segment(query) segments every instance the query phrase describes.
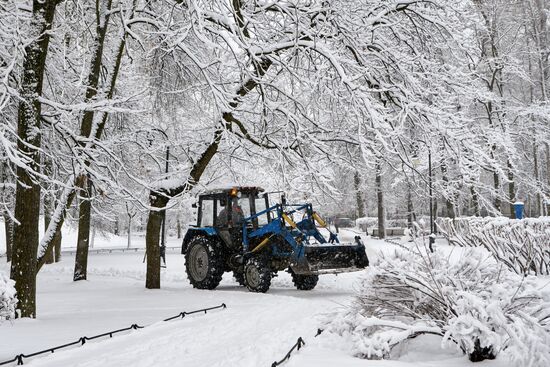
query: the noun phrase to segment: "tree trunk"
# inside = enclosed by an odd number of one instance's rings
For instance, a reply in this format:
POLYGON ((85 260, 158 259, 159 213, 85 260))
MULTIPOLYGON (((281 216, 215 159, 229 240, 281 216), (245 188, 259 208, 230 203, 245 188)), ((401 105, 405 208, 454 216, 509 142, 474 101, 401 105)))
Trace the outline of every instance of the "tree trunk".
POLYGON ((411 189, 410 182, 407 182, 407 224, 409 229, 413 229, 414 216, 414 212, 411 189))
POLYGON ((541 216, 541 207, 542 201, 540 189, 541 185, 541 183, 539 171, 538 154, 538 149, 536 141, 533 145, 534 172, 537 187, 537 191, 535 196, 535 200, 536 202, 534 208, 534 213, 532 213, 532 216, 537 217, 541 216))
MULTIPOLYGON (((87 276, 87 259, 90 240, 91 208, 91 177, 87 175, 83 186, 79 187, 81 194, 81 200, 79 206, 79 222, 78 237, 75 264, 74 281, 85 280, 87 276)), ((109 21, 112 0, 96 1, 96 36, 94 41, 95 49, 92 56, 88 78, 86 93, 86 102, 90 102, 97 95, 100 77, 101 66, 106 34, 109 21)), ((92 109, 84 112, 81 124, 81 128, 80 135, 90 137, 95 135, 94 128, 94 117, 95 113, 92 109)), ((84 161, 86 166, 90 165, 89 161, 84 161)))
MULTIPOLYGON (((550 188, 550 143, 547 142, 545 143, 546 147, 546 168, 547 180, 547 184, 550 188)), ((550 197, 550 193, 546 194, 550 197)))
POLYGON ((513 169, 512 165, 510 160, 508 160, 508 181, 509 179, 508 186, 508 191, 510 210, 510 218, 512 219, 516 219, 514 204, 516 201, 515 185, 513 169))
POLYGON ((162 210, 168 202, 168 198, 157 194, 152 194, 151 199, 151 206, 157 209, 152 209, 149 214, 146 231, 146 242, 147 264, 146 289, 156 289, 160 288, 160 269, 161 265, 159 241, 163 215, 162 214, 162 210))
POLYGON ((29 33, 35 38, 25 48, 25 59, 23 63, 21 82, 19 94, 21 99, 18 109, 18 136, 17 151, 29 159, 28 168, 17 167, 16 199, 14 212, 16 221, 14 228, 13 255, 11 269, 11 277, 14 281, 18 299, 19 317, 36 317, 36 269, 39 232, 40 198, 41 188, 31 171, 40 172, 41 120, 41 105, 38 98, 42 95, 42 84, 50 35, 49 32, 51 28, 58 0, 33 0, 32 16, 29 33))
POLYGON ((385 224, 385 211, 383 193, 382 187, 381 164, 378 162, 375 167, 376 175, 375 179, 376 183, 377 200, 378 216, 378 235, 380 239, 385 238, 386 231, 385 224))
MULTIPOLYGON (((43 204, 44 212, 44 226, 45 230, 47 229, 51 219, 50 211, 51 207, 51 201, 49 197, 49 193, 44 196, 44 206, 43 204)), ((47 265, 48 264, 54 263, 55 260, 54 255, 54 249, 52 248, 46 255, 45 261, 47 265)))
POLYGON ((132 216, 130 215, 128 215, 128 232, 127 247, 128 249, 131 248, 131 232, 132 220, 132 216))
POLYGON ((176 222, 177 230, 177 238, 180 239, 181 239, 182 235, 182 230, 180 214, 178 212, 177 223, 176 222))
MULTIPOLYGON (((54 203, 52 201, 50 191, 54 185, 53 183, 44 182, 46 189, 43 199, 44 230, 46 232, 51 220, 51 211, 52 213, 54 203)), ((53 172, 52 161, 44 154, 43 159, 44 175, 49 179, 53 179, 53 172)), ((45 262, 46 264, 50 264, 55 261, 54 250, 53 248, 46 253, 45 262)))
POLYGON ((87 265, 89 245, 91 214, 91 203, 90 199, 91 187, 91 181, 86 177, 85 189, 80 192, 79 212, 79 222, 78 229, 77 246, 75 260, 75 264, 73 280, 76 281, 87 279, 87 265))
POLYGON ((498 213, 501 213, 501 207, 500 192, 499 194, 500 188, 500 181, 499 176, 497 171, 495 170, 493 173, 494 194, 495 195, 494 200, 494 206, 498 213))
POLYGON ((361 190, 361 182, 360 178, 359 173, 358 171, 355 171, 354 178, 354 186, 356 197, 356 215, 359 219, 365 216, 365 213, 363 197, 361 190))
POLYGON ((479 198, 477 193, 474 187, 472 186, 470 186, 470 190, 472 197, 472 202, 474 211, 474 215, 477 217, 481 216, 480 215, 479 198))
POLYGON ((54 248, 55 262, 57 262, 61 261, 61 251, 62 235, 61 230, 56 231, 56 232, 52 241, 53 247, 54 248))

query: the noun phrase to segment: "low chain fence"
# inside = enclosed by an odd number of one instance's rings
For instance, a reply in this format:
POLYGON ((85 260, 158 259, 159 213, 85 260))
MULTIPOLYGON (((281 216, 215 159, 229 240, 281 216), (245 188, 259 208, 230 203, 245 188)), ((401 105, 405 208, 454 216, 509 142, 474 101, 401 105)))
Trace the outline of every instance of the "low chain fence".
POLYGON ((280 361, 276 361, 272 363, 271 367, 276 367, 282 364, 288 360, 294 350, 300 350, 303 345, 304 347, 305 343, 301 336, 299 337, 296 342, 287 353, 280 361))
MULTIPOLYGON (((271 367, 276 367, 282 364, 290 359, 291 355, 294 350, 300 350, 304 345, 305 347, 305 342, 302 337, 299 337, 297 341, 291 348, 288 352, 280 361, 276 361, 272 363, 271 367)), ((314 337, 317 337, 322 334, 324 330, 319 328, 318 328, 316 333, 314 337)))
MULTIPOLYGON (((84 336, 75 341, 36 352, 28 354, 20 354, 9 360, 0 362, 0 366, 10 364, 15 362, 19 365, 23 365, 25 359, 48 353, 53 353, 57 350, 77 345, 83 346, 88 341, 89 341, 109 336, 111 339, 116 334, 132 330, 142 329, 148 326, 141 326, 137 324, 133 324, 128 327, 110 331, 89 337, 88 336, 84 336)), ((209 311, 217 309, 224 309, 228 306, 224 303, 220 305, 191 311, 184 311, 174 316, 164 319, 164 322, 178 319, 182 319, 186 316, 198 313, 206 313, 209 311)))

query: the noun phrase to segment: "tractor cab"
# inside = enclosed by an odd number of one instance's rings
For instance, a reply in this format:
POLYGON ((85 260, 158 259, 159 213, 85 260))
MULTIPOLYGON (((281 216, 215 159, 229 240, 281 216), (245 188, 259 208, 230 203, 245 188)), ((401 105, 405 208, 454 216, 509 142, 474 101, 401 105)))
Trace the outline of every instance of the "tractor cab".
MULTIPOLYGON (((269 205, 267 194, 261 194, 264 190, 259 187, 231 187, 233 188, 211 190, 199 196, 197 222, 197 227, 206 227, 227 228, 238 227, 242 226, 243 220, 260 211, 264 211, 269 205)), ((269 220, 267 212, 266 215, 257 217, 252 224, 256 229, 259 225, 266 224, 269 220)))
POLYGON ((250 230, 258 229, 260 227, 267 224, 271 221, 270 213, 266 210, 269 206, 269 201, 268 196, 261 187, 233 187, 229 188, 211 190, 199 196, 198 204, 197 223, 196 228, 212 228, 221 238, 223 242, 228 248, 238 250, 241 246, 243 238, 242 235, 242 229, 244 224, 250 230), (254 216, 253 220, 245 222, 245 219, 254 216), (258 212, 263 212, 263 214, 256 216, 258 212))

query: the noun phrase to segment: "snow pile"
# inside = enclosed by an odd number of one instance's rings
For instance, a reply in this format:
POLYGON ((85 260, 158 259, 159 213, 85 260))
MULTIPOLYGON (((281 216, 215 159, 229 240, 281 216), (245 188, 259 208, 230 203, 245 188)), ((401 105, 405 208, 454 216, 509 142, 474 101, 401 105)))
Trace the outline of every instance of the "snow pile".
POLYGON ((539 274, 550 275, 550 218, 531 218, 516 220, 500 217, 496 218, 490 217, 466 217, 457 219, 443 218, 438 218, 437 225, 448 240, 450 244, 466 247, 473 246, 480 246, 486 248, 498 261, 503 263, 511 270, 519 274, 539 274))
POLYGON ((400 250, 390 255, 382 255, 377 265, 371 268, 361 285, 359 293, 352 305, 326 320, 326 330, 342 336, 351 342, 355 355, 362 358, 377 359, 397 357, 394 348, 410 339, 425 334, 439 335, 443 346, 455 345, 474 361, 499 357, 508 358, 518 365, 541 366, 550 366, 550 294, 538 291, 535 277, 524 278, 493 261, 489 261, 473 251, 468 251, 455 263, 437 253, 431 254, 421 251, 400 250))
POLYGON ((12 319, 15 315, 15 310, 17 303, 16 292, 14 286, 15 282, 7 277, 2 273, 0 271, 0 323, 5 320, 12 319))

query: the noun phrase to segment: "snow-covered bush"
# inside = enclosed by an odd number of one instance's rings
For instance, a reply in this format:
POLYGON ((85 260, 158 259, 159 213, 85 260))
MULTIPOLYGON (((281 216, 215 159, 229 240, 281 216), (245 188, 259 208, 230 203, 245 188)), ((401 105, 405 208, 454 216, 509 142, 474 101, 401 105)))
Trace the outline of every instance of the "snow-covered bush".
POLYGON ((351 306, 327 320, 326 330, 349 338, 357 356, 370 359, 391 358, 394 347, 422 334, 433 334, 441 336, 442 345, 455 344, 474 361, 493 358, 498 355, 529 366, 550 366, 550 310, 549 295, 538 290, 535 277, 524 278, 474 251, 467 251, 456 263, 437 253, 431 254, 424 251, 412 251, 400 250, 391 255, 382 255, 377 264, 370 268, 360 288, 360 292, 351 306))
POLYGON ((12 319, 15 315, 15 310, 17 302, 16 293, 14 286, 14 281, 5 276, 3 273, 0 273, 0 323, 5 320, 12 319))
POLYGON ((514 220, 506 218, 480 217, 466 217, 457 219, 443 218, 438 218, 437 225, 451 244, 466 247, 483 246, 499 261, 506 265, 511 270, 519 274, 550 274, 550 218, 530 218, 519 220, 514 220))

